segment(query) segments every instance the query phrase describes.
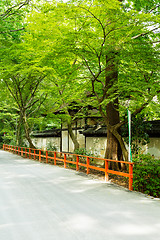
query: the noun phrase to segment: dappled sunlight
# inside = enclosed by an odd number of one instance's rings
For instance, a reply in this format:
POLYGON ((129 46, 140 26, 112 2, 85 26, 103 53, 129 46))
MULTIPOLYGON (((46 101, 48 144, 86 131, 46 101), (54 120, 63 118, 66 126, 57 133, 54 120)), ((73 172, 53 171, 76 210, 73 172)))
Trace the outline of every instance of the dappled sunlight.
POLYGON ((64 227, 65 225, 68 226, 72 226, 70 227, 74 230, 86 231, 84 230, 91 230, 97 226, 98 222, 93 218, 91 218, 91 217, 84 214, 79 214, 71 216, 69 220, 64 222, 64 227))
POLYGON ((125 224, 122 224, 118 226, 116 226, 115 230, 114 228, 114 232, 119 235, 124 235, 133 236, 131 235, 137 236, 142 235, 144 236, 150 234, 156 233, 158 229, 157 229, 152 226, 151 227, 149 223, 148 225, 146 224, 133 224, 127 223, 129 224, 123 223, 125 224))
POLYGON ((137 215, 136 214, 132 209, 124 211, 124 209, 119 210, 115 210, 113 209, 112 211, 104 212, 104 216, 105 216, 109 218, 113 218, 113 217, 117 218, 117 215, 119 219, 123 218, 124 219, 129 219, 127 220, 135 219, 133 218, 137 215))
MULTIPOLYGON (((22 236, 24 232, 35 235, 32 239, 47 240, 59 239, 72 240, 99 240, 103 239, 116 240, 152 240, 160 238, 160 228, 160 202, 145 195, 129 191, 112 183, 94 179, 90 176, 83 173, 79 174, 75 171, 61 168, 52 165, 48 165, 41 163, 23 159, 12 158, 8 155, 9 161, 1 159, 1 181, 0 192, 1 196, 0 201, 0 236, 8 231, 12 233, 21 231, 22 236)), ((24 238, 17 238, 28 240, 30 235, 25 235, 24 238)), ((3 240, 11 240, 7 238, 3 240)))

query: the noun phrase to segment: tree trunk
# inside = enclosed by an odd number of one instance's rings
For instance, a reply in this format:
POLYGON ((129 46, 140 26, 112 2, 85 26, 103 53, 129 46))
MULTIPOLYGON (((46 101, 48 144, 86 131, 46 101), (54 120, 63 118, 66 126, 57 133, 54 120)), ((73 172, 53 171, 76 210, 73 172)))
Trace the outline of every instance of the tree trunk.
MULTIPOLYGON (((107 132, 107 145, 105 153, 105 158, 116 160, 123 160, 123 156, 126 161, 127 159, 125 158, 129 155, 126 154, 126 150, 124 142, 120 134, 120 129, 116 129, 112 128, 112 127, 120 122, 119 111, 119 102, 117 97, 114 101, 110 102, 106 105, 106 116, 107 122, 106 120, 107 132)), ((110 56, 106 56, 106 86, 107 90, 111 90, 113 86, 114 88, 113 95, 117 91, 114 86, 118 83, 118 63, 116 59, 115 60, 116 54, 116 52, 112 52, 110 56), (113 59, 110 61, 111 57, 113 59)), ((109 96, 111 95, 106 92, 106 98, 111 97, 109 96)))
POLYGON ((79 144, 75 135, 73 132, 72 126, 70 122, 68 122, 68 129, 69 135, 71 138, 73 142, 74 146, 74 151, 78 149, 79 149, 79 144))
MULTIPOLYGON (((115 160, 122 160, 123 158, 122 154, 122 150, 118 140, 110 130, 110 129, 107 128, 107 144, 105 154, 105 158, 115 160)), ((117 111, 118 99, 116 99, 114 103, 111 103, 107 104, 106 108, 106 112, 109 122, 110 125, 113 126, 118 123, 119 123, 120 119, 119 118, 119 112, 117 111)), ((114 168, 118 169, 118 163, 116 164, 110 164, 110 167, 116 169, 114 168)))
POLYGON ((22 146, 23 142, 22 136, 22 132, 23 118, 20 116, 18 120, 18 122, 16 128, 16 145, 18 146, 22 146))
MULTIPOLYGON (((122 152, 120 147, 119 142, 117 139, 109 129, 107 129, 107 145, 106 150, 105 157, 109 159, 118 160, 122 159, 122 152)), ((109 122, 110 125, 113 126, 120 122, 119 117, 119 112, 117 111, 118 99, 116 99, 114 103, 111 103, 107 104, 106 108, 106 112, 109 122)))
POLYGON ((26 118, 26 116, 24 116, 23 119, 25 131, 25 136, 29 144, 30 149, 31 148, 35 148, 33 149, 37 148, 35 147, 30 136, 29 128, 26 118))

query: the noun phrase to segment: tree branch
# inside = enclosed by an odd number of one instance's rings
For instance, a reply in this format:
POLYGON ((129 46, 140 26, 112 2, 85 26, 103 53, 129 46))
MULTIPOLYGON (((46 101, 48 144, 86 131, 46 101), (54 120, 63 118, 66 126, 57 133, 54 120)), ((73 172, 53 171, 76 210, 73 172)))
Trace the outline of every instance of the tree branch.
POLYGON ((10 32, 15 32, 23 30, 25 30, 24 26, 23 28, 14 30, 10 30, 2 32, 0 32, 0 34, 2 34, 10 32))
POLYGON ((13 9, 14 10, 15 8, 15 12, 16 11, 20 10, 23 6, 28 5, 31 0, 27 0, 23 2, 18 3, 20 4, 14 5, 12 7, 8 8, 8 9, 5 13, 1 14, 1 16, 4 20, 5 19, 10 16, 16 13, 14 12, 15 13, 11 13, 13 9))
POLYGON ((133 37, 132 38, 132 39, 136 39, 142 36, 144 36, 155 30, 159 29, 159 27, 156 27, 151 30, 145 33, 142 33, 133 37))
POLYGON ((160 7, 160 4, 156 6, 149 11, 149 13, 150 13, 156 9, 156 8, 160 7))

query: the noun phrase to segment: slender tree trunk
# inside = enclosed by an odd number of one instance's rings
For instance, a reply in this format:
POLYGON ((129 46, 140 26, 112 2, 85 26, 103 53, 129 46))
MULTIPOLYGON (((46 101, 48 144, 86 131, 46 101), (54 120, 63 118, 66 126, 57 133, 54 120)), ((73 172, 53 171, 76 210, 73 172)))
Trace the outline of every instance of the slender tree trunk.
POLYGON ((34 145, 30 136, 29 126, 28 125, 25 114, 24 113, 23 122, 24 122, 25 136, 29 144, 29 147, 32 148, 36 148, 34 145))
POLYGON ((16 145, 18 146, 22 146, 23 141, 22 136, 22 132, 23 120, 22 116, 20 116, 17 123, 16 130, 16 145))
POLYGON ((72 121, 71 116, 68 110, 66 110, 66 113, 69 117, 70 115, 70 117, 67 122, 68 130, 70 138, 71 138, 74 145, 74 151, 78 149, 79 149, 79 142, 77 141, 77 137, 74 133, 72 127, 72 121))
POLYGON ((68 129, 69 135, 71 138, 73 142, 74 146, 74 151, 78 149, 79 149, 79 144, 77 140, 77 138, 73 132, 72 126, 70 122, 68 122, 68 129))

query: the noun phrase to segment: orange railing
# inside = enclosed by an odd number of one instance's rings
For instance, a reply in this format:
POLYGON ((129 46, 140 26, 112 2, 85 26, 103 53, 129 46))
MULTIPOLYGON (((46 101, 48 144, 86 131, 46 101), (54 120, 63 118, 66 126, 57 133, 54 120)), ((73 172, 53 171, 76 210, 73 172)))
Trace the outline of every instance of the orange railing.
POLYGON ((79 171, 79 167, 83 167, 86 168, 86 171, 88 175, 90 171, 90 169, 98 170, 96 171, 104 172, 105 176, 105 180, 108 181, 109 179, 109 173, 112 174, 123 176, 129 178, 129 190, 132 191, 133 189, 133 163, 131 162, 118 161, 114 160, 99 158, 90 156, 86 156, 75 154, 62 152, 58 152, 39 149, 35 149, 23 147, 8 145, 4 144, 3 146, 3 150, 4 150, 15 153, 19 155, 24 156, 27 158, 34 158, 32 159, 37 160, 40 162, 45 161, 46 163, 50 163, 54 162, 54 165, 56 165, 58 161, 63 163, 65 168, 67 167, 67 163, 72 164, 76 166, 76 170, 79 171), (119 171, 110 170, 108 166, 109 166, 109 162, 119 163, 122 164, 126 164, 127 167, 128 165, 128 173, 119 171), (92 160, 100 161, 104 163, 104 168, 101 163, 100 165, 102 166, 94 166, 97 164, 93 163, 92 165, 92 160))

